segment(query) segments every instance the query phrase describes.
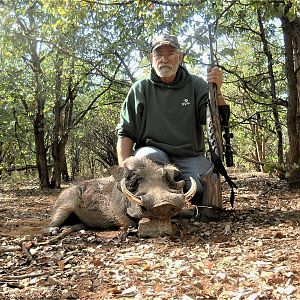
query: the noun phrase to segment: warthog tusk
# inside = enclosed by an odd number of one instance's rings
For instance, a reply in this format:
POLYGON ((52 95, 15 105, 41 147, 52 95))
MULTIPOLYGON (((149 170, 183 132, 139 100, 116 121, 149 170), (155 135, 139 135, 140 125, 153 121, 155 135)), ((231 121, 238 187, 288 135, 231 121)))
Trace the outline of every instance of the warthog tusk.
POLYGON ((120 183, 121 190, 124 195, 125 195, 128 200, 133 202, 141 206, 143 205, 143 203, 140 198, 136 196, 127 189, 125 182, 125 177, 120 183))
POLYGON ((191 177, 190 176, 191 184, 191 188, 184 194, 185 198, 187 201, 191 201, 191 200, 195 194, 197 190, 197 185, 195 180, 191 177))

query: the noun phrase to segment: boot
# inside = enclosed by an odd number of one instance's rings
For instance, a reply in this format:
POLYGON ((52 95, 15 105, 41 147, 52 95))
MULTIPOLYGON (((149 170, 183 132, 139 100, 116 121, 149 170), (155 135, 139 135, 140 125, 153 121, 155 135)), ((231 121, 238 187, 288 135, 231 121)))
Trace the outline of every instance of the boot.
POLYGON ((195 220, 202 222, 217 221, 221 220, 224 216, 222 196, 221 183, 219 174, 213 173, 213 166, 204 174, 198 177, 204 189, 202 200, 202 205, 195 205, 195 220))
POLYGON ((223 207, 222 195, 220 177, 217 173, 207 174, 207 173, 199 177, 200 181, 204 188, 203 199, 203 205, 209 206, 210 207, 214 207, 222 209, 223 207))

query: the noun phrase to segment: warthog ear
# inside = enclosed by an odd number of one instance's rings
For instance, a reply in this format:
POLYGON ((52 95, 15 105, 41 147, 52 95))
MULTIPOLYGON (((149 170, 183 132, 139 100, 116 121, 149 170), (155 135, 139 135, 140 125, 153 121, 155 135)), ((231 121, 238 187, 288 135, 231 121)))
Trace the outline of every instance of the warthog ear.
POLYGON ((110 167, 109 171, 112 176, 113 176, 116 181, 120 182, 122 180, 123 176, 124 168, 119 166, 113 166, 111 167, 110 167))

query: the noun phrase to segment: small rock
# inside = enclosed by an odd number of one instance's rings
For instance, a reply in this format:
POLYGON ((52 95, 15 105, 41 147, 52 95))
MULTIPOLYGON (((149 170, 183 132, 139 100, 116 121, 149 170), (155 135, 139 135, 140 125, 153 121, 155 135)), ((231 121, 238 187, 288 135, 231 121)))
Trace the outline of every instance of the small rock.
POLYGON ((52 277, 48 277, 47 281, 49 285, 59 285, 59 281, 52 277))
POLYGON ((72 296, 70 292, 68 290, 65 289, 62 291, 61 298, 64 299, 72 298, 72 296))
POLYGON ((158 237, 172 234, 172 228, 171 219, 163 219, 165 220, 159 219, 154 218, 152 219, 144 218, 140 220, 138 228, 138 235, 141 237, 158 237))

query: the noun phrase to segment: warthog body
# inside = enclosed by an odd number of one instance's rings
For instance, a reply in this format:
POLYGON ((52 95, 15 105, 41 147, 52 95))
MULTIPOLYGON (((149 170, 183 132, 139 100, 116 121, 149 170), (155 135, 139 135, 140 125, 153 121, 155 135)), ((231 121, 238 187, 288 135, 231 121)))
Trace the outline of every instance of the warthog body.
POLYGON ((55 203, 52 214, 51 221, 47 231, 51 232, 54 228, 61 227, 73 212, 82 222, 90 227, 106 229, 112 227, 128 227, 134 224, 134 220, 138 219, 147 218, 159 220, 166 220, 177 214, 185 204, 195 193, 196 187, 194 181, 192 187, 185 195, 183 192, 184 181, 175 181, 178 170, 174 166, 170 165, 165 166, 159 165, 145 158, 138 158, 130 157, 125 162, 123 167, 116 167, 113 172, 113 176, 109 177, 86 181, 65 190, 61 193, 55 203))

